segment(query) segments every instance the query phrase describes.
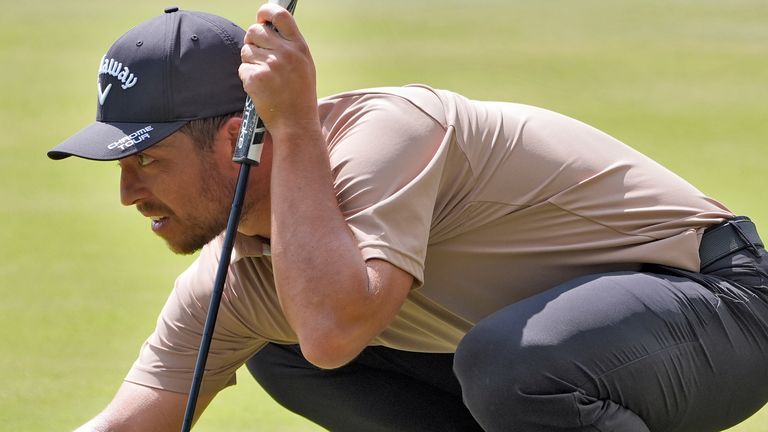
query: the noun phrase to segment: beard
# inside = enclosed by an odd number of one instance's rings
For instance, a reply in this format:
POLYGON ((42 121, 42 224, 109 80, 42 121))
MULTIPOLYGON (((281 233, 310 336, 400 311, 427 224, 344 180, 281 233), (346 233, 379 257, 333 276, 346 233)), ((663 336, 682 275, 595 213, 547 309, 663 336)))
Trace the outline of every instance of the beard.
POLYGON ((202 211, 181 222, 185 234, 173 242, 170 238, 165 239, 168 246, 175 254, 186 255, 195 253, 225 230, 227 225, 230 207, 234 194, 235 185, 230 182, 212 163, 208 168, 206 178, 202 183, 198 196, 199 199, 210 211, 202 211))
POLYGON ((206 203, 212 210, 186 220, 181 223, 185 230, 185 234, 176 241, 166 238, 167 245, 175 254, 186 255, 195 253, 225 230, 228 221, 229 209, 228 203, 231 203, 235 187, 216 171, 208 171, 211 175, 203 184, 198 198, 206 203))
MULTIPOLYGON (((173 229, 164 234, 158 232, 159 236, 163 238, 172 252, 181 255, 187 255, 195 253, 224 231, 227 225, 232 200, 234 193, 235 186, 217 167, 210 164, 205 171, 205 178, 201 180, 198 190, 189 196, 195 199, 186 203, 187 207, 181 216, 165 204, 158 202, 149 202, 138 204, 136 209, 145 214, 160 214, 167 215, 169 224, 173 224, 173 229)), ((250 207, 246 205, 243 209, 244 214, 250 207)))

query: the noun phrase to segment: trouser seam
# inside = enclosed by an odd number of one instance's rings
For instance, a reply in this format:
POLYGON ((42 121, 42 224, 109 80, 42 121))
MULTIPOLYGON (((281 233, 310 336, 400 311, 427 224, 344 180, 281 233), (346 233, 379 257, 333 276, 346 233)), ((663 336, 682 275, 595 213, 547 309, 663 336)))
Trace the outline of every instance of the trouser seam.
MULTIPOLYGON (((623 364, 597 375, 598 380, 599 379, 611 374, 624 368, 640 361, 645 360, 653 356, 682 346, 696 344, 700 344, 699 340, 694 341, 689 341, 677 343, 673 345, 662 348, 655 351, 647 354, 639 358, 635 359, 623 364)), ((589 382, 587 381, 583 382, 583 383, 576 385, 577 389, 584 391, 583 387, 589 382)))

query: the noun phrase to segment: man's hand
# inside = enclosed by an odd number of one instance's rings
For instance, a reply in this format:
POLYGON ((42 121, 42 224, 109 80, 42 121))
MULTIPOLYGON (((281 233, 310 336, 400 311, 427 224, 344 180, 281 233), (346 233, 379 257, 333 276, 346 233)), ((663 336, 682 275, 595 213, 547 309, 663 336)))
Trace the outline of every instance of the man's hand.
MULTIPOLYGON (((187 400, 187 395, 152 388, 128 382, 124 382, 107 408, 89 422, 79 428, 74 432, 170 432, 180 430, 187 400)), ((202 412, 214 396, 201 394, 198 399, 196 417, 202 412)))
POLYGON ((251 26, 247 31, 241 52, 242 64, 238 70, 246 91, 251 98, 257 111, 270 133, 275 136, 308 123, 314 126, 318 123, 317 114, 317 101, 314 63, 307 45, 292 15, 286 9, 274 4, 264 4, 257 13, 257 23, 251 26))

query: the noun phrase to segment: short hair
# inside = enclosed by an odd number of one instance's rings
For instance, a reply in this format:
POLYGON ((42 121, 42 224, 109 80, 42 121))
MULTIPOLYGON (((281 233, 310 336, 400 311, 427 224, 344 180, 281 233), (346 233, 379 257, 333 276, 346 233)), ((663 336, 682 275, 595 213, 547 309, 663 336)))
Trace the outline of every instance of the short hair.
POLYGON ((213 142, 215 135, 225 122, 234 117, 242 117, 242 111, 238 111, 227 114, 192 120, 178 130, 191 138, 196 144, 200 150, 208 152, 212 150, 213 146, 213 142))

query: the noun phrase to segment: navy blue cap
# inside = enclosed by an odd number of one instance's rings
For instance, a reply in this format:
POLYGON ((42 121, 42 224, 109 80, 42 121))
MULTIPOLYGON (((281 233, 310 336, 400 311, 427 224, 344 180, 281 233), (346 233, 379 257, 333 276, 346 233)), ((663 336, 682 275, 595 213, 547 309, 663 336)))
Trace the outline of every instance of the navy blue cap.
POLYGON ((221 17, 201 12, 181 11, 175 7, 166 9, 164 14, 138 25, 119 38, 99 62, 96 122, 86 127, 48 152, 50 159, 62 159, 72 155, 95 160, 117 160, 142 151, 172 134, 191 120, 227 114, 243 109, 246 96, 237 72, 241 63, 240 52, 245 32, 235 24, 221 17))

